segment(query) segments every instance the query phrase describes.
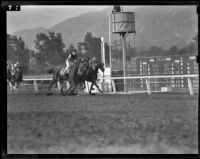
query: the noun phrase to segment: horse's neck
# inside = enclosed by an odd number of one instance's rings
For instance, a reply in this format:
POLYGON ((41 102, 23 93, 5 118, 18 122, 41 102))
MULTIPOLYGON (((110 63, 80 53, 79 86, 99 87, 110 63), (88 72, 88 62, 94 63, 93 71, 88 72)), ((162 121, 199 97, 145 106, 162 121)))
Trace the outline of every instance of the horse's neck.
POLYGON ((98 73, 99 65, 100 64, 98 64, 95 69, 94 72, 95 73, 97 74, 98 73))
POLYGON ((98 71, 98 68, 95 69, 95 71, 92 67, 91 69, 90 67, 88 75, 91 76, 97 75, 98 71))

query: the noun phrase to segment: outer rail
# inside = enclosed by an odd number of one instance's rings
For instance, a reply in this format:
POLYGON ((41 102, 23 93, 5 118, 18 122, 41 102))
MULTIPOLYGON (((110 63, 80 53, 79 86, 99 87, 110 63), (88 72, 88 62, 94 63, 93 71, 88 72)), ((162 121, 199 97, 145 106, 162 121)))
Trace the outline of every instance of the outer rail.
MULTIPOLYGON (((148 94, 151 94, 150 83, 149 79, 154 78, 183 78, 183 77, 187 78, 188 82, 189 92, 190 90, 190 95, 194 95, 194 91, 192 85, 191 78, 194 77, 199 77, 199 75, 197 74, 189 74, 185 75, 162 75, 146 76, 138 76, 118 77, 102 77, 97 79, 104 80, 111 80, 111 84, 113 85, 113 88, 115 88, 115 85, 114 80, 117 79, 145 79, 146 83, 147 89, 148 94)), ((41 75, 29 76, 25 76, 23 77, 23 81, 33 81, 36 92, 38 92, 38 86, 37 81, 53 80, 52 79, 53 76, 50 74, 46 74, 48 75, 41 75)), ((114 89, 114 93, 117 93, 116 90, 117 89, 114 89)), ((60 89, 60 88, 61 87, 57 88, 60 89)))

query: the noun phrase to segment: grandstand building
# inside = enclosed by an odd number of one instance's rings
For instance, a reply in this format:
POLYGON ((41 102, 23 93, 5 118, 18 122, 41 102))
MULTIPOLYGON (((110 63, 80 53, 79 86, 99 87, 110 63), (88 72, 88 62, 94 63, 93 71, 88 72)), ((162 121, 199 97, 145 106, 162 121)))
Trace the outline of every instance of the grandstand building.
MULTIPOLYGON (((138 58, 136 61, 137 61, 137 74, 142 75, 181 75, 194 74, 198 74, 198 67, 197 60, 195 55, 178 55, 176 56, 166 56, 138 58)), ((152 83, 155 82, 154 87, 157 88, 164 86, 171 87, 176 87, 183 88, 188 87, 187 79, 182 77, 180 78, 152 79, 151 80, 152 83)), ((192 78, 193 87, 198 87, 198 78, 196 77, 192 78)), ((143 87, 142 85, 145 85, 145 81, 141 81, 141 85, 143 87)))
MULTIPOLYGON (((139 76, 166 75, 181 75, 194 74, 198 74, 198 65, 196 57, 196 55, 168 55, 170 56, 166 56, 144 57, 136 57, 131 60, 131 63, 133 63, 132 68, 130 62, 127 65, 127 75, 130 76, 139 76)), ((174 88, 188 88, 188 83, 187 78, 179 77, 181 78, 166 78, 150 79, 151 86, 153 90, 159 90, 163 87, 174 88)), ((128 84, 130 85, 127 87, 131 90, 146 89, 146 86, 145 79, 137 79, 135 80, 129 80, 128 84)), ((198 88, 199 82, 199 81, 198 77, 193 77, 192 80, 192 84, 194 88, 198 88)), ((114 68, 116 72, 115 65, 114 67, 114 68)), ((119 70, 120 72, 123 70, 119 70)), ((113 75, 114 71, 112 71, 113 75)))

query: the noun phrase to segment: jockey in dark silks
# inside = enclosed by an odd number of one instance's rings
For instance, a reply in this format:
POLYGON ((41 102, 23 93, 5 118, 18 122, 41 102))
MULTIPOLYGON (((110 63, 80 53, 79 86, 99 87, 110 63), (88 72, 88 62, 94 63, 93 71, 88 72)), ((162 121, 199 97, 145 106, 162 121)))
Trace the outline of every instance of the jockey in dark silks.
POLYGON ((94 70, 96 68, 97 62, 97 60, 94 56, 89 62, 90 69, 91 68, 94 70))

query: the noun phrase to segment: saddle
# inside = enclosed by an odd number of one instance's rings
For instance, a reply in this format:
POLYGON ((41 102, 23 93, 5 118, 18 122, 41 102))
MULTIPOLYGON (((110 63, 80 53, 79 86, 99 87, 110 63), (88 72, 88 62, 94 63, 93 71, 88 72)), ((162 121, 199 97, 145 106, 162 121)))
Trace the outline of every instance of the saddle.
POLYGON ((70 70, 74 65, 74 63, 70 63, 70 64, 69 68, 63 67, 60 71, 60 73, 61 75, 68 74, 70 70))
POLYGON ((60 71, 60 74, 63 75, 65 74, 67 69, 63 67, 60 71))
POLYGON ((64 75, 69 73, 69 70, 71 67, 67 69, 68 68, 63 67, 60 71, 60 75, 64 75))

